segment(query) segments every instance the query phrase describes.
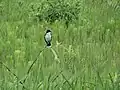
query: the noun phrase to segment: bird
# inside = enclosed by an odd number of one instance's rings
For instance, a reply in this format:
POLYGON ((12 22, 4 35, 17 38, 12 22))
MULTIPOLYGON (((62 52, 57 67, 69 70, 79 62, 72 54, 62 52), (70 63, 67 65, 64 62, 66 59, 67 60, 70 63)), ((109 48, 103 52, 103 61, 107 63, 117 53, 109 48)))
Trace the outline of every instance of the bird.
POLYGON ((50 29, 47 29, 45 35, 44 34, 44 39, 47 45, 47 47, 50 47, 51 45, 52 37, 52 33, 50 29))

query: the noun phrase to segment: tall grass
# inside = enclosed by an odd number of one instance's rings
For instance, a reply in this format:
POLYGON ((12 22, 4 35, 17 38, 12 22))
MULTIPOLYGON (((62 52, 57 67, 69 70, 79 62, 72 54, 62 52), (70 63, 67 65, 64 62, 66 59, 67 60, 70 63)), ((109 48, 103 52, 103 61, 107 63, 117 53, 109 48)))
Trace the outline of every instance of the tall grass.
MULTIPOLYGON (((31 13, 31 4, 36 8, 42 3, 48 0, 40 0, 42 1, 37 0, 31 1, 33 0, 17 0, 19 1, 14 0, 8 1, 10 0, 2 0, 0 3, 0 63, 0 80, 0 90, 26 90, 24 89, 33 90, 120 90, 119 82, 120 83, 119 79, 120 55, 119 57, 120 51, 120 8, 120 4, 119 0, 104 0, 106 1, 100 0, 101 1, 95 0, 83 0, 80 2, 80 8, 77 20, 70 21, 68 24, 68 27, 66 27, 66 20, 63 19, 59 20, 55 20, 54 22, 50 23, 45 20, 40 21, 36 16, 37 11, 31 13), (52 44, 52 49, 48 48, 42 49, 45 47, 44 38, 45 28, 47 27, 52 28, 53 35, 52 44), (35 59, 36 61, 32 67, 31 66, 35 59), (26 72, 30 69, 29 73, 26 72), (39 56, 37 55, 40 52, 39 56)), ((68 3, 76 3, 70 0, 69 0, 68 3)))

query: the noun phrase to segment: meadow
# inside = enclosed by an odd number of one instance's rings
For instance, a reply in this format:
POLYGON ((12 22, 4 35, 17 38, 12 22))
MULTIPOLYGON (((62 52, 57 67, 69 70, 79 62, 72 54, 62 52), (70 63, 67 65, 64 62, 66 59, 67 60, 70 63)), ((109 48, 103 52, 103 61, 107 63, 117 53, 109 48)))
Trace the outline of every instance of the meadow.
POLYGON ((118 0, 56 0, 0 0, 0 90, 120 90, 120 1, 118 0), (45 48, 44 35, 46 28, 51 28, 53 37, 52 40, 52 48, 45 48))

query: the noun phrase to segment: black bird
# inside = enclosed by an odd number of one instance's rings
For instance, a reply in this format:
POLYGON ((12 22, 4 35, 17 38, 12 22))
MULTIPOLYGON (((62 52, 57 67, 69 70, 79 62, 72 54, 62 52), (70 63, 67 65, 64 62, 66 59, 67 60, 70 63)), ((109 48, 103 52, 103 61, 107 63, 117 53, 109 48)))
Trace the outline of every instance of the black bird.
POLYGON ((51 46, 52 34, 51 30, 48 29, 45 34, 44 37, 45 41, 47 45, 47 46, 51 46))

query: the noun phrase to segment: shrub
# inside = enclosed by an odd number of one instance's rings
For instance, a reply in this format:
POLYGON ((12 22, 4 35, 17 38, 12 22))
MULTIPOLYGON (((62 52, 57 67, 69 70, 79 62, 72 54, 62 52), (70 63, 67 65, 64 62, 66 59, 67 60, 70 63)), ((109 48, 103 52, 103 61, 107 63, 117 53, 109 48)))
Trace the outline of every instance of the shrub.
POLYGON ((37 4, 33 4, 31 5, 31 9, 33 16, 38 18, 40 22, 41 21, 44 20, 51 23, 55 22, 56 20, 61 21, 59 20, 64 20, 67 26, 68 26, 69 23, 74 21, 78 19, 78 15, 80 10, 80 3, 81 2, 77 1, 73 3, 69 2, 65 2, 64 0, 53 0, 55 1, 51 1, 41 2, 42 3, 35 5, 37 4))

